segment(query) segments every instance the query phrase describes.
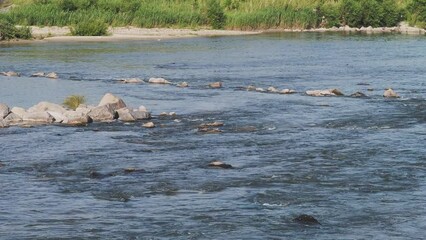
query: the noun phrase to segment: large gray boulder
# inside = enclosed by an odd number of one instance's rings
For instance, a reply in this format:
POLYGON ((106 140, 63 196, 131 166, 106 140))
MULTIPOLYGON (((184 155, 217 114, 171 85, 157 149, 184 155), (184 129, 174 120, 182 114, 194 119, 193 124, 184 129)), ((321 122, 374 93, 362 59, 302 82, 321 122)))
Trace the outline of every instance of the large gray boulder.
POLYGON ((0 128, 4 128, 9 127, 9 126, 8 122, 4 121, 5 120, 0 120, 0 128))
POLYGON ((126 107, 127 108, 123 108, 119 109, 116 111, 118 115, 118 119, 124 122, 132 122, 136 121, 136 119, 133 115, 131 110, 126 107))
POLYGON ((29 112, 40 112, 47 111, 60 113, 62 114, 66 112, 67 110, 62 106, 58 104, 47 102, 44 101, 39 103, 38 104, 31 107, 26 111, 29 112))
POLYGON ((66 118, 63 113, 55 112, 51 111, 47 111, 50 115, 54 117, 55 121, 53 122, 57 123, 61 123, 66 120, 66 118))
POLYGON ((92 119, 87 115, 89 114, 77 111, 67 111, 64 115, 66 119, 61 123, 72 125, 85 125, 92 122, 92 119))
POLYGON ((47 123, 52 123, 55 121, 54 117, 47 112, 45 111, 41 111, 39 112, 26 112, 23 116, 23 121, 26 122, 47 123))
POLYGON ((3 119, 4 118, 9 114, 10 110, 8 106, 6 104, 0 103, 0 119, 3 119))
MULTIPOLYGON (((101 100, 98 106, 98 107, 108 105, 110 105, 110 108, 115 111, 119 109, 127 107, 126 106, 126 105, 122 99, 110 93, 106 93, 101 100)), ((96 121, 95 118, 94 120, 96 121)))
POLYGON ((151 119, 151 114, 149 112, 145 111, 138 111, 140 110, 131 112, 132 116, 137 120, 144 120, 151 119))
POLYGON ((111 121, 118 118, 118 115, 114 109, 114 108, 112 107, 117 105, 106 104, 108 105, 103 105, 93 108, 88 114, 88 116, 96 122, 111 121))
POLYGON ((4 122, 5 121, 10 124, 15 124, 19 123, 23 121, 22 117, 12 112, 9 115, 4 118, 4 122))
POLYGON ((11 112, 17 115, 21 118, 23 118, 23 117, 26 112, 27 111, 23 108, 19 107, 13 107, 11 110, 11 112))

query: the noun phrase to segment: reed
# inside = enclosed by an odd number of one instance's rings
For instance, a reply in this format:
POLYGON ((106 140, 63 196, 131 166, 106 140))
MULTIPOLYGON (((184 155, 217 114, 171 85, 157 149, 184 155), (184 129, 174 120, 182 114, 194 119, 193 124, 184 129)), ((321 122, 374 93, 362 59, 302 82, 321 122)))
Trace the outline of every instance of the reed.
MULTIPOLYGON (((111 26, 162 27, 207 27, 231 29, 259 29, 282 28, 306 28, 340 26, 347 24, 354 27, 369 26, 393 26, 402 20, 410 20, 411 23, 423 26, 426 21, 425 12, 426 0, 261 0, 125 0, 7 0, 19 6, 1 15, 5 15, 10 23, 21 25, 56 26, 75 26, 79 24, 80 28, 94 28, 87 22, 94 21, 111 26)), ((92 31, 82 31, 82 34, 92 34, 92 31)), ((106 34, 106 31, 98 31, 97 34, 106 34)))

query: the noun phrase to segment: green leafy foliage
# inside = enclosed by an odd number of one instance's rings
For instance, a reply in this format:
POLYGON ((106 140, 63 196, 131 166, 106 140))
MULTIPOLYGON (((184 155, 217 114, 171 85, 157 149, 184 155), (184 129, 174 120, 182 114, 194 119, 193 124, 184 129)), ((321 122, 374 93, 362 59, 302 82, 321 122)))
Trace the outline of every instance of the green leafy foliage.
POLYGON ((72 95, 70 96, 69 96, 64 100, 63 105, 71 109, 75 110, 80 104, 84 104, 86 101, 85 97, 81 95, 72 95))
POLYGON ((0 40, 22 39, 28 39, 32 38, 31 31, 29 27, 17 27, 5 19, 0 19, 0 40))
POLYGON ((221 29, 224 27, 226 19, 224 11, 220 4, 218 0, 209 0, 207 4, 207 18, 208 20, 210 25, 215 29, 221 29))
POLYGON ((71 34, 74 36, 103 36, 108 34, 108 28, 106 24, 102 21, 98 20, 85 20, 74 25, 71 29, 71 34))
POLYGON ((408 18, 409 22, 413 25, 415 25, 421 27, 426 28, 426 0, 412 0, 412 2, 407 6, 408 18))

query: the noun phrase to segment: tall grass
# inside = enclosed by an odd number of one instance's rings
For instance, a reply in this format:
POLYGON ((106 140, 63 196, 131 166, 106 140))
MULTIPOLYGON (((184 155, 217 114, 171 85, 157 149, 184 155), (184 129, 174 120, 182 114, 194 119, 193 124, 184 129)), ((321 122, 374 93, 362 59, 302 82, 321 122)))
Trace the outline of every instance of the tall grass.
MULTIPOLYGON (((79 24, 95 21, 111 26, 162 27, 207 27, 233 29, 303 28, 326 27, 348 25, 357 27, 366 26, 395 26, 399 21, 408 19, 412 23, 422 26, 426 21, 425 10, 426 0, 9 0, 19 6, 5 14, 11 23, 22 25, 61 26, 75 26, 79 24), (217 15, 212 15, 213 11, 217 15)), ((89 23, 81 27, 89 27, 89 23)), ((101 31, 97 34, 106 34, 101 31)))

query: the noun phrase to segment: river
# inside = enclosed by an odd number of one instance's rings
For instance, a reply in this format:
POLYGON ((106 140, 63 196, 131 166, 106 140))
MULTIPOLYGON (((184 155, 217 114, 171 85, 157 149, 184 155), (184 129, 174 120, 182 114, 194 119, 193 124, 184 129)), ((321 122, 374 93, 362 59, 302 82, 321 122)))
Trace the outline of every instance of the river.
POLYGON ((12 127, 0 130, 0 239, 423 239, 426 226, 426 42, 425 36, 301 33, 141 41, 82 43, 40 43, 0 45, 0 71, 14 70, 22 73, 20 78, 0 77, 0 102, 27 108, 41 101, 61 103, 66 96, 73 94, 85 95, 89 104, 97 104, 105 92, 110 92, 122 98, 129 106, 145 105, 152 113, 157 127, 153 129, 142 128, 142 123, 93 123, 86 127, 38 126, 30 128, 12 127), (163 77, 173 82, 188 81, 190 88, 142 84, 121 84, 115 80, 129 77, 163 77), (265 89, 271 86, 294 89, 299 93, 286 95, 244 91, 240 88, 251 84, 265 89), (305 90, 339 88, 346 96, 340 97, 308 97, 305 90), (200 123, 223 121, 222 134, 203 134, 196 131, 200 123), (292 221, 300 213, 315 216, 322 225, 305 225, 292 221), (56 80, 27 77, 37 71, 56 71, 60 77, 56 80), (232 165, 233 169, 208 168, 208 162, 219 160, 232 165), (382 94, 390 86, 402 97, 398 99, 383 99, 382 94), (225 86, 220 89, 209 89, 206 84, 221 80, 225 86), (353 98, 348 96, 357 90, 367 94, 369 98, 353 98), (177 113, 176 117, 157 117, 163 111, 177 113))

